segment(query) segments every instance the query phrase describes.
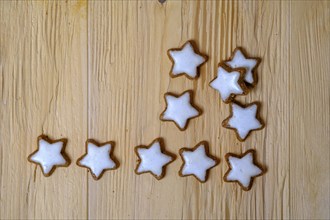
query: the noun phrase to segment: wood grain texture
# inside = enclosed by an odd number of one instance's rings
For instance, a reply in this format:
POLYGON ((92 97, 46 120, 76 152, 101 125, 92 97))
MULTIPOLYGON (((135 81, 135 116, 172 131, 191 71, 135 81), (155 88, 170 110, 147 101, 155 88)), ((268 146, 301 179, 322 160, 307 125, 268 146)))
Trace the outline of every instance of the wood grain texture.
POLYGON ((40 167, 27 162, 27 156, 37 148, 37 137, 42 133, 56 139, 68 136, 67 155, 74 160, 81 154, 87 133, 87 28, 87 7, 71 3, 8 1, 0 1, 0 20, 1 24, 0 33, 1 115, 0 130, 1 134, 0 167, 0 199, 0 219, 9 219, 46 218, 50 219, 85 218, 87 206, 87 190, 86 173, 72 164, 67 168, 58 168, 51 177, 45 178, 42 174, 40 167))
POLYGON ((133 219, 256 219, 330 219, 329 207, 330 169, 329 71, 330 67, 330 5, 328 1, 305 2, 292 1, 167 1, 162 4, 156 1, 0 1, 0 219, 31 219, 35 218, 52 219, 133 219), (247 96, 237 98, 242 102, 262 101, 261 115, 266 123, 265 129, 255 132, 243 143, 239 142, 232 131, 221 127, 221 122, 229 113, 229 106, 220 101, 219 94, 207 85, 216 75, 217 63, 229 57, 236 46, 243 46, 251 56, 258 56, 263 58, 258 70, 259 83, 247 96), (211 170, 208 181, 202 185, 192 177, 180 178, 178 172, 182 162, 179 158, 168 166, 165 178, 159 181, 147 174, 138 176, 133 172, 137 161, 133 150, 136 145, 151 143, 156 137, 163 137, 167 150, 178 155, 178 150, 183 147, 192 147, 202 140, 209 141, 210 152, 221 159, 220 164, 211 170), (68 137, 67 152, 73 162, 68 168, 58 168, 51 177, 45 178, 38 167, 29 163, 26 158, 36 147, 36 141, 41 132, 55 138, 68 137), (251 148, 256 149, 258 162, 267 166, 267 172, 264 176, 256 178, 251 191, 245 193, 238 185, 223 182, 222 178, 227 169, 224 157, 227 152, 240 153, 251 148), (117 142, 114 153, 121 165, 118 170, 106 172, 99 181, 95 181, 87 171, 75 165, 75 160, 85 152, 84 143, 90 137, 102 142, 111 140, 117 142), (195 103, 204 110, 202 116, 192 120, 186 131, 182 132, 172 123, 159 121, 159 115, 165 107, 164 92, 180 93, 188 89, 195 90, 195 103), (201 69, 201 77, 197 80, 190 80, 185 77, 169 78, 171 63, 166 53, 169 48, 178 47, 190 39, 195 40, 201 52, 209 55, 209 60, 201 69))

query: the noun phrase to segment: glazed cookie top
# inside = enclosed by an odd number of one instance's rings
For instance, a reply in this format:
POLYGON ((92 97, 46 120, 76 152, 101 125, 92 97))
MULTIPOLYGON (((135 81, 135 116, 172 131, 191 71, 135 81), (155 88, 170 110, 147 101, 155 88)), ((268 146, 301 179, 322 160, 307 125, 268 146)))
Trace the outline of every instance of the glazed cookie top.
POLYGON ((257 81, 255 74, 255 70, 259 64, 260 62, 260 58, 252 58, 247 56, 243 48, 238 47, 238 48, 235 49, 229 61, 228 59, 225 63, 232 68, 245 68, 246 70, 244 81, 248 83, 253 85, 256 84, 256 79, 257 81))
POLYGON ((193 79, 198 77, 198 70, 199 66, 200 66, 208 60, 207 56, 198 53, 194 47, 194 45, 195 45, 193 41, 188 41, 180 48, 169 49, 168 51, 168 55, 170 58, 173 64, 170 75, 173 77, 176 77, 181 75, 186 74, 188 78, 193 79))
POLYGON ((38 149, 31 154, 29 155, 28 160, 33 163, 35 163, 41 166, 44 176, 48 177, 49 176, 53 173, 56 167, 65 167, 69 165, 70 164, 70 160, 65 153, 65 149, 67 141, 67 139, 64 139, 52 140, 45 135, 42 135, 38 137, 38 149))
POLYGON ((113 156, 114 142, 111 142, 99 143, 92 139, 88 139, 86 143, 86 154, 81 157, 77 160, 77 165, 80 166, 85 167, 89 169, 94 179, 97 180, 101 178, 103 174, 106 170, 112 170, 117 168, 119 164, 113 156))
POLYGON ((247 89, 244 83, 244 69, 237 69, 231 70, 228 68, 224 66, 219 65, 217 72, 217 76, 214 80, 210 82, 210 86, 219 92, 222 100, 226 103, 230 102, 235 96, 236 95, 240 95, 245 94, 247 93, 247 89))
POLYGON ((173 121, 177 126, 180 130, 185 130, 187 126, 189 119, 195 118, 201 114, 201 110, 200 110, 195 106, 191 103, 193 92, 190 90, 188 90, 183 93, 179 95, 178 96, 172 93, 166 93, 165 95, 165 99, 167 106, 164 112, 161 114, 160 119, 164 121, 173 121))
POLYGON ((226 119, 223 122, 223 126, 227 128, 234 129, 237 135, 237 137, 240 141, 244 141, 247 137, 251 131, 256 130, 262 129, 264 126, 264 124, 260 118, 258 108, 260 108, 260 103, 258 102, 254 102, 247 105, 242 105, 237 103, 239 102, 235 102, 230 104, 231 111, 231 115, 226 119))
POLYGON ((179 172, 180 176, 187 176, 192 175, 196 178, 201 182, 206 182, 208 174, 209 169, 210 169, 215 166, 219 163, 219 160, 208 153, 208 146, 207 142, 204 141, 197 144, 193 149, 185 148, 180 149, 180 154, 183 161, 183 164, 179 172))
POLYGON ((238 182, 241 187, 246 191, 251 189, 253 182, 253 178, 262 175, 265 171, 259 166, 255 163, 255 151, 253 150, 249 150, 240 156, 235 154, 229 153, 225 156, 228 164, 230 168, 227 172, 224 177, 224 180, 228 182, 238 182))
POLYGON ((167 152, 163 149, 163 142, 161 138, 159 138, 155 140, 148 146, 138 146, 135 148, 135 152, 139 158, 137 166, 135 170, 136 174, 140 174, 149 172, 150 173, 158 179, 161 179, 165 174, 165 166, 174 161, 175 157, 175 156, 167 152))

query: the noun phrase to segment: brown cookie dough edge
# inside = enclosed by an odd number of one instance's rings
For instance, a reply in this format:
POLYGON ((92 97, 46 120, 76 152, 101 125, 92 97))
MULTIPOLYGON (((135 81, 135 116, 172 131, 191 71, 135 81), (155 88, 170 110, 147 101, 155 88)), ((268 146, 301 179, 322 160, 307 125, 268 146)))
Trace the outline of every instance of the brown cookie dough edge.
POLYGON ((267 171, 266 167, 259 164, 256 160, 256 150, 252 149, 248 149, 245 153, 239 155, 237 154, 231 153, 227 153, 225 156, 225 160, 228 165, 229 168, 225 174, 223 178, 224 182, 235 182, 239 184, 244 191, 249 191, 252 187, 254 179, 255 178, 261 176, 267 172, 267 171), (227 180, 227 177, 232 168, 229 162, 229 158, 230 156, 238 158, 242 158, 248 154, 251 153, 252 153, 253 163, 255 165, 260 169, 261 169, 262 172, 258 175, 251 177, 251 179, 250 183, 248 187, 244 187, 239 181, 235 180, 231 181, 227 180))
POLYGON ((205 183, 208 179, 210 170, 216 166, 220 163, 220 159, 214 156, 209 153, 209 145, 207 141, 202 141, 192 148, 182 148, 179 150, 179 154, 183 162, 178 173, 179 173, 179 176, 183 177, 192 176, 196 179, 201 183, 205 183), (183 175, 182 172, 183 168, 185 164, 186 163, 182 154, 186 151, 192 152, 196 150, 200 145, 204 145, 205 152, 208 157, 215 161, 215 165, 206 170, 206 172, 205 181, 200 180, 198 177, 193 174, 183 175))
POLYGON ((256 60, 257 63, 256 63, 255 67, 251 70, 253 78, 253 83, 251 84, 245 81, 244 82, 247 86, 250 89, 254 88, 258 82, 258 78, 256 70, 259 65, 261 62, 261 58, 257 57, 252 57, 248 56, 246 50, 242 47, 236 47, 229 58, 228 59, 223 61, 223 63, 229 67, 230 67, 227 63, 227 62, 232 60, 237 51, 240 50, 243 54, 246 59, 252 59, 256 60))
MULTIPOLYGON (((246 85, 244 81, 244 77, 246 72, 246 69, 244 68, 231 68, 227 66, 224 62, 220 62, 218 65, 217 71, 218 73, 218 68, 222 68, 229 73, 235 72, 239 72, 240 74, 238 81, 237 81, 243 91, 243 93, 241 94, 233 94, 231 93, 229 97, 225 100, 222 100, 221 95, 218 91, 217 91, 219 94, 222 101, 226 104, 227 104, 233 101, 236 96, 241 96, 246 95, 248 94, 250 90, 249 89, 246 85)), ((210 86, 212 82, 217 79, 218 75, 213 79, 213 80, 209 82, 209 85, 213 90, 214 88, 210 86)))
POLYGON ((204 54, 201 54, 199 50, 198 49, 196 42, 193 40, 188 40, 184 45, 179 48, 172 48, 167 50, 167 54, 172 64, 172 66, 169 74, 171 78, 175 78, 184 75, 186 75, 187 78, 191 80, 196 80, 199 78, 200 74, 200 67, 205 63, 208 61, 208 56, 204 54), (199 55, 203 57, 205 60, 204 62, 197 66, 196 77, 192 77, 187 74, 188 73, 183 72, 176 75, 175 75, 172 73, 175 62, 174 61, 170 54, 170 51, 180 51, 189 43, 190 43, 192 47, 194 52, 199 55))
POLYGON ((263 129, 265 127, 265 123, 260 116, 260 114, 261 102, 257 101, 247 104, 244 105, 237 101, 234 101, 228 104, 230 104, 230 115, 222 122, 222 126, 225 128, 229 129, 234 130, 237 138, 240 142, 243 142, 248 138, 252 131, 255 131, 263 129), (262 126, 259 128, 251 130, 249 132, 244 139, 241 138, 236 128, 230 127, 228 123, 230 119, 233 115, 233 109, 232 105, 235 104, 241 106, 239 107, 246 108, 253 105, 257 105, 256 119, 259 121, 262 126))
POLYGON ((203 112, 200 107, 197 106, 193 104, 194 95, 193 90, 185 90, 185 91, 178 95, 174 94, 176 93, 168 92, 164 94, 164 98, 166 105, 166 106, 165 110, 161 113, 159 118, 160 120, 165 122, 168 121, 172 121, 177 126, 180 131, 183 131, 187 129, 188 125, 190 120, 200 116, 203 112), (184 93, 188 92, 190 97, 190 102, 191 106, 197 110, 199 114, 193 117, 187 119, 187 121, 185 127, 181 128, 174 120, 163 119, 163 115, 166 111, 168 107, 168 102, 167 104, 166 96, 169 95, 178 98, 182 96, 184 93))
POLYGON ((68 167, 71 163, 71 161, 67 154, 65 152, 66 147, 68 140, 67 138, 63 138, 54 140, 49 138, 49 136, 43 134, 37 137, 37 149, 30 154, 27 159, 30 162, 40 166, 41 168, 41 170, 44 176, 47 177, 51 176, 57 167, 68 167), (62 165, 54 165, 53 167, 48 174, 44 173, 43 168, 42 168, 40 163, 32 161, 31 159, 32 155, 39 151, 39 144, 40 140, 43 140, 49 143, 49 144, 53 144, 58 142, 62 142, 63 144, 62 148, 60 153, 66 161, 66 163, 62 165))
POLYGON ((76 160, 76 165, 80 167, 87 168, 88 170, 91 174, 94 180, 98 180, 102 178, 103 175, 106 171, 118 169, 118 168, 120 165, 119 161, 115 158, 113 154, 115 146, 115 142, 113 141, 109 141, 101 143, 97 141, 94 139, 88 139, 85 143, 85 154, 84 154, 76 160), (88 154, 88 143, 91 143, 98 147, 101 147, 107 144, 111 144, 111 148, 109 154, 110 159, 115 163, 115 167, 106 169, 103 170, 99 176, 99 177, 96 176, 90 168, 81 164, 80 165, 80 161, 88 154))
POLYGON ((176 155, 172 153, 165 150, 165 147, 163 138, 159 137, 154 140, 153 140, 151 144, 147 145, 139 145, 134 148, 134 151, 138 158, 136 167, 134 171, 137 175, 140 175, 145 173, 149 173, 153 176, 158 180, 160 180, 165 176, 166 172, 166 166, 173 162, 176 158, 176 155), (140 155, 139 157, 138 149, 144 148, 142 149, 149 149, 155 142, 158 142, 160 146, 161 152, 162 153, 172 158, 172 160, 165 164, 164 165, 162 168, 162 172, 160 176, 155 175, 155 174, 150 171, 139 172, 137 171, 139 166, 140 166, 141 160, 140 155))

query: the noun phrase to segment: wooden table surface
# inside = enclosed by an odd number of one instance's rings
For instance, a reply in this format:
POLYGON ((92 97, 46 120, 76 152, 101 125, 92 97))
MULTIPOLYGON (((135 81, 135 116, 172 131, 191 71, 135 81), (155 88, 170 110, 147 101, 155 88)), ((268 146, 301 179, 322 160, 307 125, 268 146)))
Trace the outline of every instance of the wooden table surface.
POLYGON ((46 218, 51 219, 85 218, 144 219, 197 219, 258 218, 329 219, 330 158, 329 87, 330 65, 330 1, 324 1, 237 1, 166 1, 163 5, 156 0, 146 1, 0 1, 0 219, 46 218), (229 113, 229 106, 220 101, 218 93, 207 85, 215 77, 218 62, 229 57, 235 46, 243 46, 252 55, 261 57, 262 61, 258 69, 259 82, 253 92, 237 99, 243 102, 262 101, 261 114, 267 125, 263 130, 255 132, 243 143, 239 142, 232 131, 222 128, 221 123, 229 113), (134 172, 136 157, 132 149, 137 145, 148 144, 157 137, 163 137, 168 150, 177 154, 181 147, 192 147, 203 139, 209 142, 211 153, 220 158, 222 162, 211 171, 209 180, 203 185, 191 177, 178 177, 181 158, 168 166, 165 178, 159 181, 149 174, 137 176, 134 172), (256 178, 252 190, 246 193, 236 184, 223 182, 222 178, 227 169, 224 157, 227 152, 240 153, 251 148, 256 149, 259 162, 267 166, 268 171, 264 176, 256 178), (94 138, 100 141, 112 140, 116 142, 115 154, 121 163, 119 170, 107 172, 99 181, 94 181, 88 171, 75 165, 75 160, 85 152, 84 142, 87 138, 94 138), (27 161, 27 156, 37 148, 37 137, 42 133, 54 138, 68 137, 67 152, 73 162, 68 168, 58 168, 51 177, 45 178, 39 168, 27 161), (191 121, 187 130, 181 133, 173 123, 159 121, 159 116, 165 107, 163 96, 168 91, 179 93, 188 89, 194 90, 196 103, 203 109, 203 115, 191 121), (167 49, 180 46, 189 39, 195 39, 201 51, 209 55, 209 60, 201 69, 201 77, 197 80, 190 80, 185 77, 169 78, 171 63, 166 54, 167 49))

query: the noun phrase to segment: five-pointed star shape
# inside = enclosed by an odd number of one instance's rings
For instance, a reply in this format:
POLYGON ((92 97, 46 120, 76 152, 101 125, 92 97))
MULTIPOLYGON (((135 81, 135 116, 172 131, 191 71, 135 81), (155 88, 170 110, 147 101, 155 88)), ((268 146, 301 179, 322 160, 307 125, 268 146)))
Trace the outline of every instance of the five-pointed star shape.
POLYGON ((38 165, 42 168, 42 172, 44 176, 48 177, 49 176, 55 171, 56 167, 68 167, 71 162, 67 155, 65 153, 65 148, 67 143, 67 139, 65 139, 51 140, 48 136, 44 135, 40 135, 38 138, 38 149, 28 156, 28 161, 29 161, 38 165))
POLYGON ((187 41, 181 48, 177 48, 169 49, 168 51, 168 55, 173 64, 172 67, 170 74, 171 77, 176 77, 185 74, 188 78, 193 79, 198 77, 199 73, 198 74, 198 69, 201 65, 207 61, 208 57, 205 55, 200 54, 197 52, 195 52, 194 46, 192 46, 196 44, 192 41, 187 41))
POLYGON ((215 157, 211 156, 209 153, 209 149, 208 144, 206 141, 202 141, 193 148, 192 149, 186 148, 182 148, 179 152, 181 157, 183 161, 183 163, 179 172, 180 177, 181 176, 189 176, 191 175, 201 182, 205 182, 207 181, 208 173, 209 170, 214 167, 219 163, 219 160, 215 157))
POLYGON ((217 72, 217 77, 213 80, 210 82, 210 86, 219 92, 222 100, 226 103, 230 102, 233 98, 237 95, 247 94, 247 89, 244 82, 244 76, 245 70, 243 69, 236 69, 232 70, 229 68, 223 65, 219 65, 217 72))
POLYGON ((191 102, 193 95, 193 94, 192 90, 188 90, 179 95, 176 95, 172 93, 167 93, 164 95, 167 106, 160 116, 160 120, 165 121, 173 121, 181 131, 185 130, 187 128, 188 122, 189 120, 198 116, 201 114, 201 110, 196 107, 191 102))
POLYGON ((238 103, 239 102, 234 102, 230 104, 230 109, 231 113, 229 117, 225 119, 222 123, 223 127, 235 130, 238 140, 243 141, 247 138, 251 131, 258 130, 262 129, 264 126, 264 124, 262 120, 259 115, 260 103, 258 102, 254 102, 247 105, 243 105, 238 103))
POLYGON ((251 189, 253 182, 253 180, 255 177, 263 175, 265 173, 265 169, 264 169, 255 162, 255 150, 250 150, 246 151, 243 155, 238 155, 230 153, 226 154, 225 158, 228 164, 229 168, 224 177, 224 181, 229 182, 236 182, 241 186, 243 190, 247 191, 251 189))
POLYGON ((163 145, 163 139, 159 138, 156 138, 150 145, 146 146, 139 146, 135 147, 135 152, 138 157, 138 162, 135 171, 136 174, 151 173, 155 178, 159 180, 163 178, 165 174, 165 170, 166 166, 167 165, 175 160, 175 156, 170 153, 165 151, 163 145))
POLYGON ((95 180, 99 180, 101 178, 105 171, 117 169, 119 165, 118 161, 113 157, 113 154, 115 143, 111 141, 103 143, 99 143, 92 139, 90 139, 86 141, 86 154, 85 154, 77 160, 77 165, 83 167, 87 168, 91 172, 92 176, 95 180))
POLYGON ((245 52, 243 48, 237 47, 234 51, 232 55, 229 60, 228 60, 224 62, 232 68, 245 68, 246 70, 244 81, 252 85, 255 85, 257 81, 257 77, 255 71, 261 60, 260 58, 252 57, 248 57, 245 52))

